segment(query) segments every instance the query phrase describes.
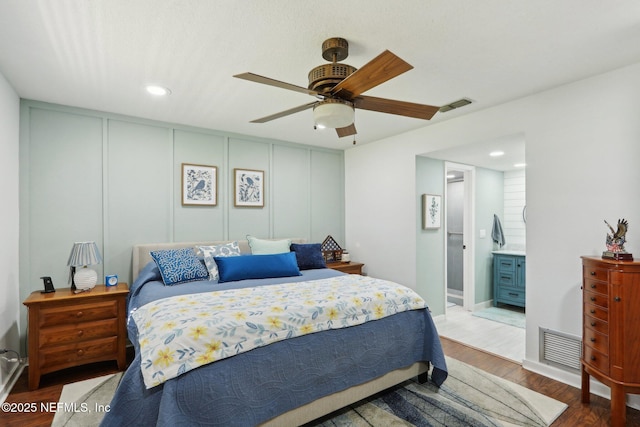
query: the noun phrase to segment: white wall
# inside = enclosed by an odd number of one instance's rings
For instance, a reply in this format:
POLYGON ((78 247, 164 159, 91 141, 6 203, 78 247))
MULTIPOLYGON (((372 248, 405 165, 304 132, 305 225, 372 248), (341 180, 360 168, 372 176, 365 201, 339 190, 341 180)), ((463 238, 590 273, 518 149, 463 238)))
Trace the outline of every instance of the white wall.
MULTIPOLYGON (((369 274, 392 279, 416 288, 416 207, 415 156, 429 151, 498 138, 505 135, 524 134, 526 139, 527 257, 527 315, 526 366, 554 376, 554 370, 538 363, 538 327, 544 327, 581 336, 581 255, 597 255, 603 250, 606 231, 603 220, 615 221, 623 217, 629 219, 628 249, 640 255, 640 231, 634 231, 640 224, 640 201, 636 187, 640 180, 640 169, 637 165, 640 155, 640 63, 494 107, 472 113, 380 141, 347 150, 345 157, 346 241, 354 259, 367 263, 369 274), (376 189, 375 197, 366 189, 376 189)), ((431 305, 428 293, 418 289, 431 305)), ((579 385, 577 376, 571 376, 572 381, 579 385)))
MULTIPOLYGON (((11 349, 16 351, 20 350, 18 328, 20 303, 19 298, 18 262, 19 250, 19 238, 18 234, 19 224, 19 173, 18 169, 19 159, 19 97, 3 76, 0 73, 0 230, 0 296, 0 349, 11 349)), ((0 402, 7 391, 7 384, 11 371, 18 367, 16 363, 6 363, 2 361, 0 365, 0 402)), ((7 354, 12 357, 16 355, 7 354)))
POLYGON ((507 248, 515 250, 526 250, 526 225, 523 219, 523 210, 526 204, 526 174, 524 169, 510 171, 504 172, 504 208, 503 229, 507 248))

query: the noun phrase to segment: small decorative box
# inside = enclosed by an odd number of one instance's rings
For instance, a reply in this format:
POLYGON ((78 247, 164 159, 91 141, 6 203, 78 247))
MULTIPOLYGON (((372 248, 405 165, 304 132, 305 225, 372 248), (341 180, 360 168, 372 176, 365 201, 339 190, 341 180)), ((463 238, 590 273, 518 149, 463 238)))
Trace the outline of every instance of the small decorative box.
POLYGON ((118 276, 116 275, 109 275, 105 276, 105 285, 108 286, 116 286, 118 283, 118 276))
POLYGON ((326 263, 341 261, 342 255, 343 250, 330 234, 323 242, 321 246, 322 253, 326 263))

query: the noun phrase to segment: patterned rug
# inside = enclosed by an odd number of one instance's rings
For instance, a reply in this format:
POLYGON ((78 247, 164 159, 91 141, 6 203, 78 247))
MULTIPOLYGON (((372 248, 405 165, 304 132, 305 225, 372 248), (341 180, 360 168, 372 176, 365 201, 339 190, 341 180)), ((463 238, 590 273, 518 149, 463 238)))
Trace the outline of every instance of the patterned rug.
POLYGON ((517 327, 525 330, 525 314, 523 310, 517 308, 511 309, 507 309, 496 307, 489 307, 478 311, 474 311, 471 315, 517 327))
MULTIPOLYGON (((476 427, 489 426, 548 426, 568 407, 563 403, 475 368, 451 358, 447 358, 449 376, 440 389, 429 383, 421 384, 410 381, 308 424, 307 427, 341 426, 368 427, 412 426, 472 426, 476 427)), ((57 412, 52 426, 97 426, 105 413, 99 409, 109 404, 121 374, 116 374, 64 386, 60 401, 87 408, 87 411, 57 412)))

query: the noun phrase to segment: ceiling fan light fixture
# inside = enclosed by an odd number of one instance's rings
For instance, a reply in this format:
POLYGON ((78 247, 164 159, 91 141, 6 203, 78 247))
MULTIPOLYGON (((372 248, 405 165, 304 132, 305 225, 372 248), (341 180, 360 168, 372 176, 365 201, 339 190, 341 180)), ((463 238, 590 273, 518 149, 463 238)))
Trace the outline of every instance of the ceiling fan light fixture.
POLYGON ((327 99, 314 106, 313 113, 316 126, 328 128, 342 128, 351 125, 354 121, 354 108, 352 103, 344 100, 336 99, 327 99))

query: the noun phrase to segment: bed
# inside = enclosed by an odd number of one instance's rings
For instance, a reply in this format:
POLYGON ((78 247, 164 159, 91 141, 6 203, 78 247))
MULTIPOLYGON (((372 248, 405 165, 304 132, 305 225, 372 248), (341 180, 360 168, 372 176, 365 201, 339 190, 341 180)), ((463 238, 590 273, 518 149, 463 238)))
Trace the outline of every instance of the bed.
MULTIPOLYGON (((447 369, 439 338, 428 309, 412 291, 392 283, 362 276, 348 275, 328 268, 306 268, 303 264, 310 260, 300 256, 320 249, 300 239, 279 239, 272 242, 290 241, 292 250, 289 254, 273 255, 264 254, 245 241, 163 243, 136 245, 133 249, 133 281, 128 299, 128 335, 135 349, 134 360, 125 372, 101 425, 106 426, 137 425, 202 425, 245 426, 254 425, 277 426, 301 425, 416 376, 425 381, 430 372, 430 380, 439 386, 447 378, 447 369), (200 247, 219 248, 232 246, 243 255, 254 253, 259 255, 214 257, 220 275, 168 286, 164 266, 150 255, 175 251, 188 251, 200 247), (240 320, 240 329, 235 322, 214 320, 228 307, 239 305, 238 299, 250 298, 250 306, 257 300, 276 298, 276 294, 290 312, 285 323, 303 325, 284 334, 265 331, 253 318, 240 320), (200 336, 185 326, 189 322, 216 322, 217 334, 224 334, 225 346, 214 346, 216 357, 195 363, 192 358, 178 366, 163 365, 160 355, 166 343, 177 348, 174 359, 187 360, 187 348, 194 354, 193 342, 200 336), (353 301, 354 307, 341 306, 341 310, 353 314, 341 316, 340 325, 299 332, 310 324, 334 325, 332 320, 320 322, 322 316, 332 316, 329 309, 319 309, 306 319, 297 319, 298 312, 315 305, 301 300, 321 297, 307 295, 318 292, 333 296, 336 289, 373 292, 381 286, 372 296, 342 297, 353 301), (396 301, 377 305, 393 312, 371 317, 374 309, 363 319, 361 303, 376 298, 391 287, 398 293, 396 301), (275 271, 282 259, 290 269, 292 256, 299 273, 288 275, 275 271), (178 333, 168 333, 163 324, 186 324, 178 333), (267 273, 246 267, 248 261, 262 263, 267 273), (147 338, 163 340, 152 346, 147 338), (176 336, 185 339, 187 343, 176 343, 176 336), (249 341, 241 334, 249 334, 253 338, 249 341), (253 337, 260 330, 260 340, 253 337), (229 330, 227 324, 237 325, 229 330), (269 278, 257 278, 262 274, 269 278)), ((317 257, 315 251, 310 264, 317 267, 317 257)), ((206 256, 208 274, 212 256, 206 256)), ((264 307, 249 312, 263 314, 264 307)), ((270 317, 265 322, 281 322, 270 317)))

